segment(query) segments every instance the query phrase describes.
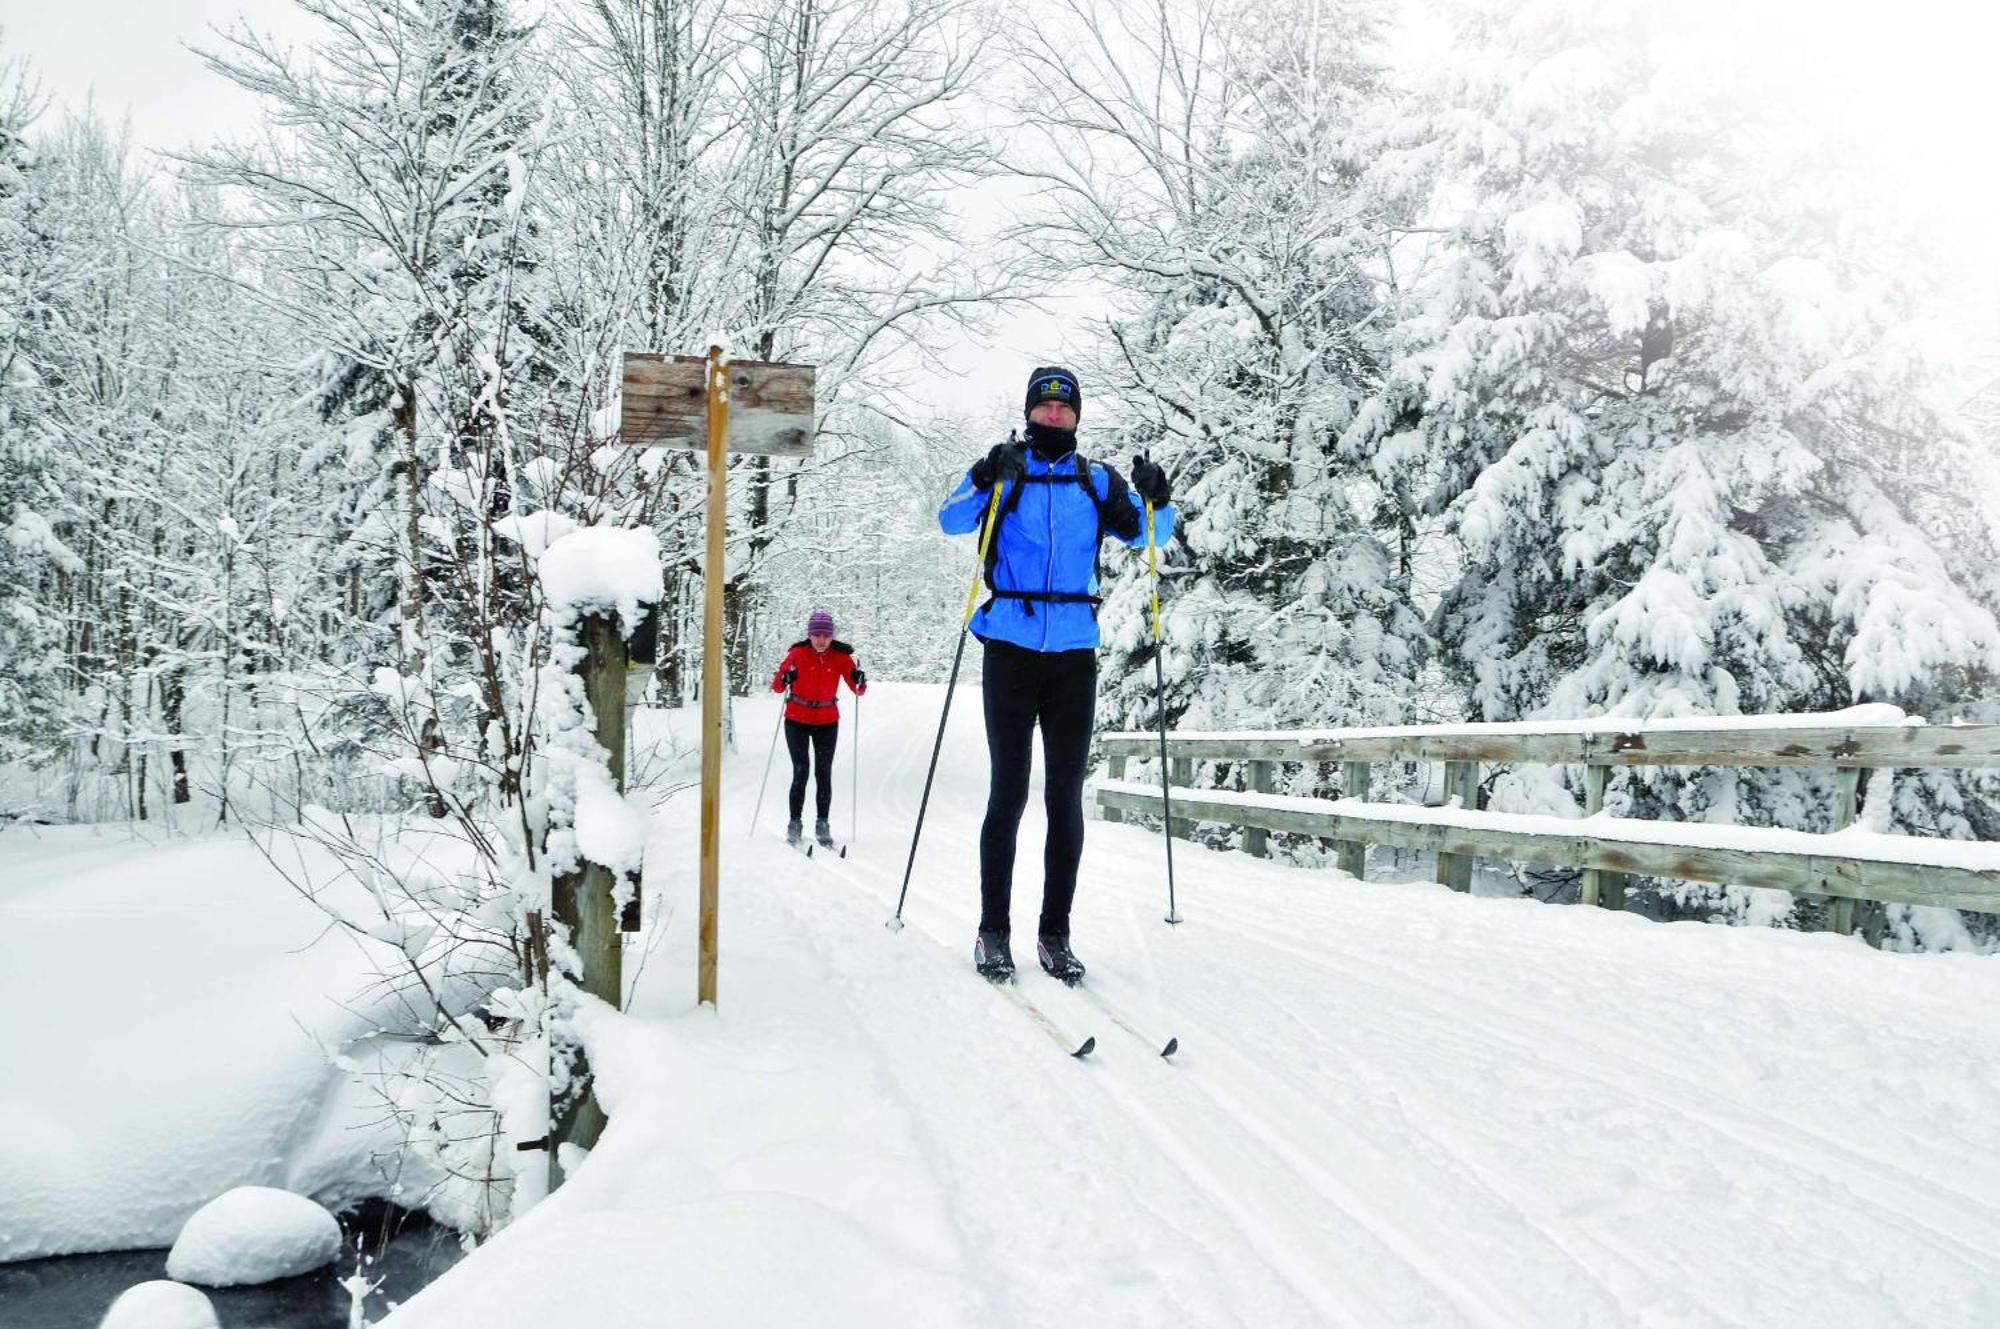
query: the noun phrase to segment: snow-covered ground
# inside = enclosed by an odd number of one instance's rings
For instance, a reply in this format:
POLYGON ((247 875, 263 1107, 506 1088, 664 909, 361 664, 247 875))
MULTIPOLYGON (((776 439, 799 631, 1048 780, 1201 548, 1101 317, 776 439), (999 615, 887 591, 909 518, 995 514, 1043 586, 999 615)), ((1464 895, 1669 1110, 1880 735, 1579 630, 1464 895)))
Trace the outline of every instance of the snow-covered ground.
MULTIPOLYGON (((1396 1325, 1983 1326, 2000 1322, 2000 1061, 2000 970, 1990 956, 1880 954, 1849 938, 1686 924, 1384 884, 1177 845, 1182 927, 1166 927, 1160 841, 1138 827, 1091 824, 1075 936, 1095 988, 1183 1050, 1169 1063, 1035 971, 1023 991, 1099 1050, 1071 1061, 968 967, 985 777, 977 688, 961 689, 901 934, 882 926, 893 910, 942 688, 879 684, 863 704, 859 835, 847 860, 806 859, 781 844, 782 770, 749 834, 775 703, 739 703, 743 750, 727 766, 719 1010, 694 1008, 695 795, 670 798, 656 816, 645 883, 653 930, 627 953, 633 1017, 597 1014, 585 1028, 613 1121, 597 1150, 565 1187, 389 1318, 392 1329, 540 1329, 571 1325, 1396 1325)), ((165 845, 111 871, 103 841, 65 832, 0 844, 0 1242, 51 1250, 39 1223, 136 1222, 148 1175, 194 1170, 220 1183, 230 1103, 266 1103, 277 1082, 255 1067, 317 1055, 287 1020, 307 982, 340 991, 355 975, 314 949, 290 955, 218 921, 284 908, 251 856, 226 871, 220 845, 165 845), (164 1012, 196 985, 233 1024, 192 1036, 164 1012), (77 957, 53 989, 14 980, 15 965, 60 949, 77 957)), ((1039 808, 1030 805, 1015 911, 1025 941, 1038 895, 1039 808)), ((834 825, 846 834, 853 718, 847 703, 834 825)), ((691 739, 692 716, 646 714, 645 740, 691 739)), ((302 1103, 270 1157, 323 1124, 325 1105, 302 1103)), ((253 1160, 228 1181, 294 1184, 298 1173, 253 1160)))
MULTIPOLYGON (((290 887, 243 836, 150 840, 123 828, 11 827, 0 835, 0 1259, 166 1246, 200 1206, 240 1184, 279 1187, 334 1202, 387 1190, 387 1169, 400 1142, 370 1091, 331 1061, 335 1050, 372 1067, 377 1049, 393 1055, 404 1008, 378 981, 396 954, 383 944, 328 925, 327 917, 290 887), (390 1033, 381 1050, 353 1042, 379 1029, 390 1033)), ((330 860, 281 837, 275 847, 295 872, 359 915, 359 893, 330 860)), ((423 1177, 408 1173, 411 1199, 423 1190, 423 1177)))
MULTIPOLYGON (((977 690, 960 691, 902 934, 888 930, 942 689, 879 685, 864 703, 859 837, 847 861, 805 860, 777 841, 783 791, 776 773, 757 837, 747 834, 772 706, 739 703, 744 749, 728 766, 719 1011, 693 1009, 695 798, 685 794, 663 807, 648 858, 647 892, 662 921, 637 978, 632 1020, 599 1019, 589 1032, 614 1119, 596 1153, 567 1187, 391 1318, 394 1329, 614 1324, 1313 1325, 1990 1325, 2000 1318, 2000 1171, 1989 1146, 2000 1123, 2000 969, 1987 957, 1887 955, 1837 937, 1684 924, 1367 882, 1182 847, 1178 858, 1182 927, 1167 928, 1159 840, 1134 826, 1091 825, 1075 937, 1097 988, 1184 1048, 1170 1064, 1036 972, 1023 981, 1034 1001, 1100 1043, 1093 1059, 1075 1063, 968 972, 984 770, 977 690)), ((1041 819, 1031 804, 1015 915, 1031 931, 1041 819)), ((835 825, 845 835, 850 751, 842 747, 835 825)))

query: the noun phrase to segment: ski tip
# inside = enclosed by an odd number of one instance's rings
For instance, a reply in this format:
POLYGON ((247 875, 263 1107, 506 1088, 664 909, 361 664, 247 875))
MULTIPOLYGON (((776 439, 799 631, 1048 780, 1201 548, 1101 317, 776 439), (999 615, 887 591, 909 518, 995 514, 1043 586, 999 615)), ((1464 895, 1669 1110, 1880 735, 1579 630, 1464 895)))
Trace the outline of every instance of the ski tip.
POLYGON ((1178 1037, 1170 1037, 1159 1054, 1163 1059, 1170 1058, 1179 1050, 1178 1037))
POLYGON ((805 854, 809 859, 813 857, 814 851, 814 846, 808 845, 805 850, 805 854))
POLYGON ((1088 1056, 1094 1051, 1096 1044, 1094 1035, 1086 1037, 1083 1043, 1071 1055, 1075 1058, 1080 1059, 1088 1056))
POLYGON ((839 854, 840 858, 844 860, 847 856, 847 846, 843 845, 840 849, 839 854))

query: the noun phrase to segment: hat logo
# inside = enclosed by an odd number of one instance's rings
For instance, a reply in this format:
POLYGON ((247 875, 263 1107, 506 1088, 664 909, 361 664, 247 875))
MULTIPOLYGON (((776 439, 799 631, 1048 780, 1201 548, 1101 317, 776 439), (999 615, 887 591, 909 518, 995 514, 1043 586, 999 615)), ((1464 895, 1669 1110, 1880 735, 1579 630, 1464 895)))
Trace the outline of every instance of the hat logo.
POLYGON ((1051 377, 1043 380, 1039 387, 1040 394, 1044 396, 1059 396, 1067 399, 1071 394, 1072 390, 1068 381, 1061 378, 1051 377))

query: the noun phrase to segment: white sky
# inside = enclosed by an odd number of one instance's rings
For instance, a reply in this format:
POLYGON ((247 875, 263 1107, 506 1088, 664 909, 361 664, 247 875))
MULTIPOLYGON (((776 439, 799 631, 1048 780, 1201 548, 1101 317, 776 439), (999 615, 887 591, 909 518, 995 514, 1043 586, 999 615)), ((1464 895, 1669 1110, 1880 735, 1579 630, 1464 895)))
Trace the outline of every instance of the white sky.
MULTIPOLYGON (((2000 4, 1979 0, 1691 0, 1690 8, 1714 7, 1718 40, 1752 40, 1765 52, 1772 97, 1809 99, 1830 116, 1865 125, 1877 149, 1880 186, 1907 195, 1917 216, 1964 273, 1969 308, 1984 309, 2000 282, 2000 102, 1991 65, 2000 45, 2000 4)), ((255 100, 205 69, 187 46, 208 43, 210 27, 243 21, 291 42, 310 35, 313 25, 289 0, 0 0, 0 51, 30 58, 58 114, 92 99, 107 122, 129 114, 133 137, 144 148, 174 148, 255 129, 255 100)), ((1018 418, 1019 395, 1033 364, 1072 361, 1092 299, 1059 301, 1055 316, 1027 315, 999 318, 993 348, 959 344, 946 351, 953 372, 937 385, 932 405, 991 416, 998 425, 1018 418)))
MULTIPOLYGON (((317 25, 289 0, 0 0, 0 54, 27 56, 50 100, 49 119, 94 102, 102 119, 115 124, 129 114, 133 140, 145 149, 167 150, 255 132, 259 115, 256 99, 206 68, 189 46, 216 46, 211 29, 244 23, 293 44, 310 40, 317 25)), ((1029 372, 1036 365, 1074 360, 1074 336, 1082 331, 1084 314, 1058 298, 1054 316, 1023 313, 994 319, 991 347, 960 341, 942 350, 952 370, 924 397, 938 410, 973 414, 999 432, 1017 422, 1029 372)), ((999 434, 967 443, 982 450, 999 434)))
POLYGON ((213 45, 210 28, 232 26, 240 18, 255 28, 295 42, 310 33, 312 24, 290 0, 0 0, 0 42, 9 53, 28 57, 52 101, 52 114, 79 109, 93 97, 103 119, 115 124, 129 111, 134 140, 148 149, 178 148, 253 129, 259 116, 255 98, 207 71, 188 47, 192 44, 213 45))

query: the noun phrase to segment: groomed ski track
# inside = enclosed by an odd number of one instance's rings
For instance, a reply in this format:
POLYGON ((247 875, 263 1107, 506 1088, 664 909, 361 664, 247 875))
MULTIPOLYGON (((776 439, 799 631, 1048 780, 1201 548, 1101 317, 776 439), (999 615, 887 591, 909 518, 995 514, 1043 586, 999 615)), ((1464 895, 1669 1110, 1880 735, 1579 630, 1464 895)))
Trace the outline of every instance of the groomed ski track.
MULTIPOLYGON (((2000 1324, 2000 969, 1989 957, 1889 955, 1832 937, 1690 925, 1346 878, 1177 845, 1183 926, 1167 927, 1159 840, 1139 828, 1090 823, 1074 927, 1092 985, 1142 1027, 1180 1037, 1168 1062, 1032 967, 1042 828, 1038 783, 1021 836, 1014 917, 1023 988, 1066 1029, 1098 1038, 1094 1056, 1074 1061, 971 973, 984 751, 977 684, 961 685, 900 935, 884 927, 893 910, 943 688, 878 683, 865 703, 859 831, 847 857, 802 857, 782 844, 783 769, 773 770, 763 829, 748 835, 764 749, 747 741, 727 766, 719 1012, 693 1010, 696 796, 685 792, 659 807, 646 884, 653 933, 627 955, 636 1019, 604 1032, 612 1125, 589 1165, 553 1199, 392 1318, 391 1325, 898 1323, 1009 1326, 1972 1326, 2000 1324), (559 1300, 522 1275, 480 1279, 481 1261, 565 1271, 559 1300)), ((642 715, 642 768, 690 758, 692 715, 642 715)), ((775 703, 737 701, 742 733, 767 734, 775 703)), ((851 732, 842 732, 835 820, 846 828, 851 732)))

